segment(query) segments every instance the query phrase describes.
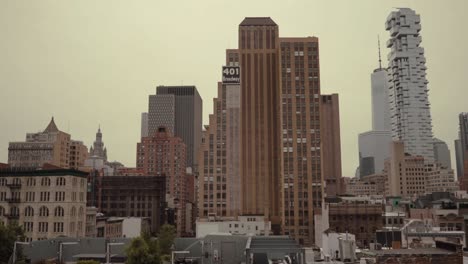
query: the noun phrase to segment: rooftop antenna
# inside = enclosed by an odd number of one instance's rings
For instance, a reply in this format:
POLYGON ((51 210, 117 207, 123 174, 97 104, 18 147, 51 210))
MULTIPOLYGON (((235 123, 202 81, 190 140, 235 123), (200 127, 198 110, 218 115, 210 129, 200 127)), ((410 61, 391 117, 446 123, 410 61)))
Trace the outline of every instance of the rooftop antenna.
POLYGON ((379 67, 380 71, 382 69, 381 60, 381 56, 380 43, 380 39, 378 34, 378 46, 379 60, 379 67))

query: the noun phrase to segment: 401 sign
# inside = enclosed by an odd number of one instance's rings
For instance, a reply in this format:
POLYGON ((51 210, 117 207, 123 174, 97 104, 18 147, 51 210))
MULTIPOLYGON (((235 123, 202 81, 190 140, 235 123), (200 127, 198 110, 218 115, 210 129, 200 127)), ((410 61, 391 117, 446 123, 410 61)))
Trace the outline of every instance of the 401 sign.
POLYGON ((238 66, 223 66, 222 76, 222 80, 223 84, 240 84, 240 67, 238 66))

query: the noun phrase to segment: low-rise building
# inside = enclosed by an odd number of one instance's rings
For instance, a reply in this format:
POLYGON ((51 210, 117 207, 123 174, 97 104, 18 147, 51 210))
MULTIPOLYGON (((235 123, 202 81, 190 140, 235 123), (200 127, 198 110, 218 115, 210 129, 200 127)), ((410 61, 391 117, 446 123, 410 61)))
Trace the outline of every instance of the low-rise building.
POLYGON ((150 233, 150 219, 145 217, 102 217, 97 217, 97 226, 99 231, 97 233, 97 237, 114 238, 132 238, 137 237, 144 233, 150 233))
POLYGON ((237 219, 233 218, 219 218, 211 217, 203 219, 196 220, 196 237, 205 237, 206 235, 220 233, 229 233, 235 235, 246 235, 250 234, 263 236, 264 235, 268 236, 271 232, 271 222, 265 220, 264 216, 238 216, 237 219))
POLYGON ((86 192, 87 186, 86 181, 87 173, 79 171, 66 169, 43 170, 23 169, 2 169, 0 172, 0 223, 16 222, 24 228, 26 239, 29 241, 53 238, 61 236, 74 237, 85 237, 86 210, 86 192))
POLYGON ((100 206, 99 211, 106 216, 113 217, 146 217, 150 219, 151 232, 155 234, 159 231, 159 227, 166 221, 166 215, 165 211, 166 207, 166 178, 162 176, 105 176, 100 178, 97 195, 98 203, 100 206))
POLYGON ((369 246, 369 243, 375 243, 376 239, 376 231, 382 228, 383 224, 382 216, 383 212, 383 204, 372 204, 368 202, 356 202, 343 201, 336 203, 329 203, 329 222, 330 230, 340 233, 351 233, 356 235, 356 243, 358 247, 365 248, 369 246))

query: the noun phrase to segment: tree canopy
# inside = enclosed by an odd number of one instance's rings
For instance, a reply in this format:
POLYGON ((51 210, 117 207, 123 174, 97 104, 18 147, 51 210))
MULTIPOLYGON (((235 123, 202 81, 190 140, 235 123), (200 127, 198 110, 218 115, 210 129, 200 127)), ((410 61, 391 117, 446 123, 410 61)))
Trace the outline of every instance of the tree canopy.
MULTIPOLYGON (((0 264, 6 264, 9 260, 13 253, 14 241, 24 241, 24 231, 21 226, 16 223, 11 223, 5 226, 0 224, 0 264)), ((20 246, 17 251, 17 260, 19 261, 23 259, 20 246)))

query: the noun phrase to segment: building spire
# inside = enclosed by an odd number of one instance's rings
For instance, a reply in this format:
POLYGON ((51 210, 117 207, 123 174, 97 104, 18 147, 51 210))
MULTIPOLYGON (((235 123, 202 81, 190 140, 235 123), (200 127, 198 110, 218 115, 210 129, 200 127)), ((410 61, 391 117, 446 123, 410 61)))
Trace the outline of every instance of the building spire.
POLYGON ((380 71, 382 69, 381 58, 380 42, 380 39, 378 34, 378 46, 379 62, 379 67, 380 71))

